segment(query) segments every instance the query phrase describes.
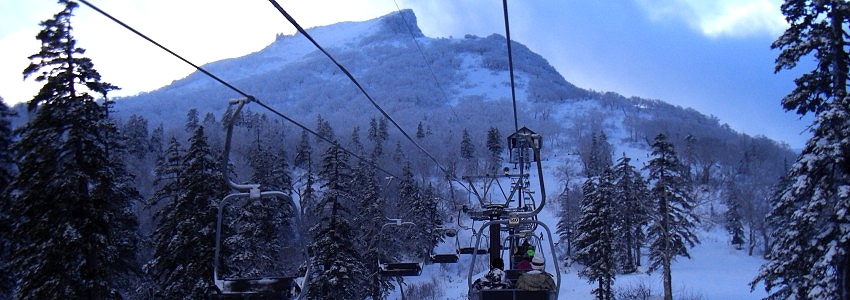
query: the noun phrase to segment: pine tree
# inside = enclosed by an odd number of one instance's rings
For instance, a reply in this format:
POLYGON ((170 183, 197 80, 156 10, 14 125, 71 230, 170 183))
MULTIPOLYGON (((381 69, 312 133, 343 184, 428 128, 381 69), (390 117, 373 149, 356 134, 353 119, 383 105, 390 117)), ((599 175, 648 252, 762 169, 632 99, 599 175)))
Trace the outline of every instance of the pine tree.
POLYGON ((416 257, 421 260, 428 260, 431 250, 439 243, 443 242, 443 236, 441 232, 436 229, 443 226, 443 219, 438 210, 438 204, 441 200, 435 192, 433 187, 429 184, 415 200, 410 206, 411 212, 411 220, 417 224, 419 229, 417 233, 417 239, 421 241, 422 245, 419 252, 416 257))
POLYGON ((460 148, 460 152, 461 158, 469 160, 473 158, 475 154, 475 148, 474 144, 471 139, 471 137, 467 129, 463 129, 462 138, 460 148))
POLYGON ((460 154, 461 158, 465 160, 467 165, 466 168, 466 172, 474 174, 474 173, 478 172, 478 163, 475 157, 475 146, 467 129, 463 129, 462 136, 460 147, 460 154))
POLYGON ((670 266, 675 257, 680 255, 689 258, 688 248, 700 242, 693 231, 699 221, 693 211, 694 201, 689 192, 690 185, 686 168, 679 160, 672 143, 668 142, 665 134, 659 134, 655 139, 652 145, 652 158, 644 169, 648 172, 652 205, 647 237, 649 244, 649 272, 662 268, 665 300, 672 300, 672 279, 670 266))
POLYGON ((558 199, 561 210, 559 214, 559 219, 556 230, 559 236, 560 240, 566 242, 566 254, 564 257, 564 266, 571 266, 572 256, 574 251, 573 246, 576 235, 576 229, 575 225, 580 217, 581 201, 582 196, 578 189, 570 189, 569 180, 565 180, 563 191, 559 194, 558 199))
POLYGON ((187 133, 192 133, 200 126, 199 122, 200 122, 198 109, 194 108, 191 108, 187 113, 184 129, 187 133))
MULTIPOLYGON (((284 238, 278 233, 285 232, 291 232, 294 225, 288 217, 298 212, 290 211, 287 203, 292 200, 287 197, 268 196, 257 199, 249 199, 240 205, 224 210, 229 212, 228 219, 234 232, 226 237, 223 243, 225 248, 229 248, 228 266, 231 273, 240 278, 253 278, 277 274, 282 266, 279 261, 284 250, 284 238)), ((253 171, 250 182, 260 184, 262 190, 277 190, 289 194, 292 179, 286 171, 286 163, 269 148, 264 147, 259 143, 255 142, 249 155, 248 160, 253 171)), ((286 238, 295 238, 291 235, 286 238)))
POLYGON ((362 143, 360 137, 360 128, 359 126, 355 126, 352 130, 351 139, 351 147, 352 151, 353 151, 359 155, 363 154, 365 150, 365 148, 362 143))
POLYGON ((583 156, 585 167, 585 175, 589 177, 599 176, 612 165, 611 150, 613 146, 607 142, 607 138, 604 133, 601 133, 599 137, 594 133, 591 138, 591 143, 587 154, 583 156))
POLYGON ((319 175, 324 181, 323 187, 324 195, 316 207, 316 212, 321 216, 321 220, 309 230, 312 240, 307 247, 311 257, 309 278, 307 278, 307 297, 313 299, 358 299, 367 294, 366 287, 367 274, 360 255, 357 251, 352 240, 354 236, 350 222, 352 215, 349 209, 345 204, 345 198, 350 198, 351 171, 348 162, 348 155, 334 142, 323 155, 323 164, 319 175))
POLYGON ((16 217, 12 232, 15 243, 10 263, 18 278, 16 296, 23 299, 50 299, 71 298, 104 299, 120 292, 122 279, 135 267, 136 225, 130 209, 138 194, 129 182, 132 178, 119 162, 121 149, 117 127, 107 118, 107 106, 99 104, 92 94, 104 96, 116 87, 102 81, 91 60, 82 56, 85 49, 78 48, 72 33, 71 18, 78 5, 74 2, 62 0, 63 10, 40 24, 43 28, 36 37, 42 46, 39 52, 29 57, 31 63, 24 71, 24 79, 35 76, 35 80, 45 84, 28 104, 28 109, 36 115, 16 131, 21 138, 12 146, 19 162, 19 173, 8 188, 15 191, 11 210, 16 217))
MULTIPOLYGON (((324 138, 328 140, 334 140, 335 136, 334 131, 329 122, 320 115, 317 115, 317 126, 316 132, 319 136, 324 138)), ((322 145, 325 141, 317 136, 316 141, 316 145, 322 145)))
POLYGON ((424 230, 422 230, 431 219, 426 219, 427 212, 423 211, 421 206, 423 194, 420 187, 415 179, 409 162, 405 162, 402 168, 402 172, 398 185, 398 202, 396 205, 402 209, 402 219, 416 224, 415 228, 405 227, 397 228, 398 230, 407 231, 402 234, 396 235, 396 239, 406 238, 409 241, 400 241, 384 244, 399 245, 404 245, 403 253, 405 257, 413 257, 417 259, 424 259, 420 250, 428 249, 429 242, 425 238, 424 230))
POLYGON ((616 272, 614 250, 613 205, 612 201, 614 190, 612 183, 612 174, 606 171, 602 175, 589 178, 582 187, 583 199, 581 205, 581 217, 576 225, 578 233, 575 243, 576 250, 575 257, 576 261, 586 266, 577 274, 587 279, 589 283, 597 282, 598 286, 593 292, 597 299, 604 300, 613 299, 612 287, 616 272))
POLYGON ((730 244, 734 246, 736 250, 741 250, 745 241, 744 240, 744 231, 740 209, 742 199, 740 199, 737 185, 732 181, 727 186, 726 196, 724 199, 727 209, 724 215, 725 219, 724 226, 727 231, 730 235, 730 244))
POLYGON ((502 138, 498 128, 494 127, 489 127, 487 134, 487 148, 489 152, 489 157, 488 162, 490 166, 488 167, 489 172, 494 172, 498 171, 498 168, 502 161, 502 152, 504 148, 502 144, 502 138))
POLYGON ((385 221, 384 212, 385 201, 381 195, 380 185, 376 176, 376 167, 374 163, 360 160, 354 173, 355 190, 359 198, 358 209, 359 213, 356 219, 356 232, 358 232, 360 244, 358 250, 362 257, 368 275, 367 279, 368 295, 375 299, 384 299, 388 291, 394 287, 391 282, 392 278, 381 277, 379 266, 379 257, 387 255, 387 250, 380 248, 380 230, 385 221))
POLYGON ((383 143, 387 140, 388 134, 386 131, 386 122, 383 118, 379 121, 373 117, 370 121, 370 125, 367 138, 373 143, 373 147, 372 156, 375 158, 379 158, 383 153, 383 143))
POLYGON ((423 125, 421 121, 420 121, 417 126, 416 137, 420 140, 424 139, 425 135, 425 130, 423 125))
MULTIPOLYGON (((16 165, 14 154, 11 149, 12 141, 11 119, 15 114, 3 101, 2 97, 0 97, 0 295, 7 295, 11 296, 15 287, 15 279, 14 272, 9 264, 13 239, 11 235, 13 222, 11 216, 11 196, 6 190, 16 175, 16 165)), ((0 296, 1 300, 6 296, 0 296)))
POLYGON ((312 149, 308 135, 308 132, 305 130, 302 132, 299 144, 296 147, 296 153, 293 162, 294 166, 302 168, 306 168, 309 163, 310 165, 312 149))
POLYGON ((132 114, 124 125, 122 132, 126 140, 127 150, 128 154, 138 159, 144 159, 148 152, 150 147, 148 134, 147 121, 144 117, 134 114, 132 114))
POLYGON ((780 190, 768 218, 777 226, 773 234, 776 238, 769 261, 763 266, 751 286, 763 281, 772 298, 841 299, 850 299, 850 229, 847 225, 850 221, 850 195, 847 191, 850 184, 850 148, 846 145, 850 137, 850 99, 847 88, 849 57, 847 27, 850 22, 850 6, 845 1, 833 0, 820 1, 786 0, 781 9, 790 26, 771 46, 781 50, 774 71, 796 68, 798 61, 815 58, 815 69, 795 79, 796 88, 781 100, 785 110, 795 110, 799 115, 815 114, 810 137, 787 176, 789 183, 780 190))
POLYGON ((163 153, 163 148, 165 140, 164 129, 163 124, 161 123, 152 130, 150 136, 150 140, 147 144, 150 146, 148 150, 153 156, 156 160, 160 159, 163 153))
POLYGON ((634 273, 640 265, 641 248, 643 243, 643 228, 648 221, 648 213, 647 209, 648 193, 643 177, 630 163, 630 158, 623 155, 612 169, 614 191, 612 195, 615 211, 614 209, 615 228, 617 228, 619 245, 617 247, 619 268, 624 273, 634 273))
MULTIPOLYGON (((182 170, 171 170, 180 176, 172 180, 173 196, 154 215, 156 223, 153 235, 154 253, 152 260, 146 264, 145 269, 157 285, 160 292, 167 299, 198 299, 203 297, 213 275, 212 260, 214 252, 215 227, 218 201, 224 196, 226 189, 220 165, 214 158, 207 143, 203 126, 198 126, 189 140, 189 147, 181 161, 182 170)), ((173 147, 169 146, 169 153, 173 147)))

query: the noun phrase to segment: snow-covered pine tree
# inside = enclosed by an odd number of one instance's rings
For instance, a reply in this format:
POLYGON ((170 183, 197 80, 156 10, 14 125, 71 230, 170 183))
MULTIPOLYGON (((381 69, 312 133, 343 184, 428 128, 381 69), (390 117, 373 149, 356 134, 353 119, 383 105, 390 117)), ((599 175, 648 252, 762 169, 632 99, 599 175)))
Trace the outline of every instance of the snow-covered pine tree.
POLYGON ((197 109, 195 108, 191 108, 187 113, 185 122, 184 126, 184 130, 188 133, 193 133, 200 125, 199 113, 197 109))
POLYGON ((417 126, 416 136, 418 140, 421 140, 425 138, 425 130, 423 125, 421 121, 420 121, 417 126))
POLYGON ((790 183, 781 189, 769 217, 776 226, 773 234, 776 238, 769 261, 763 265, 751 286, 763 281, 766 289, 774 299, 796 298, 817 299, 850 299, 850 203, 850 146, 850 99, 847 86, 850 61, 847 25, 850 21, 850 6, 846 1, 834 0, 820 1, 786 0, 781 8, 790 26, 771 46, 781 50, 776 62, 775 71, 795 68, 803 57, 813 56, 816 61, 813 70, 796 79, 796 88, 781 100, 785 110, 794 110, 801 115, 815 113, 814 121, 810 129, 812 134, 787 176, 790 183))
POLYGON ((119 135, 114 124, 107 118, 107 107, 98 103, 93 95, 104 96, 116 87, 102 81, 91 60, 82 56, 85 50, 77 47, 72 33, 71 18, 78 5, 74 2, 62 0, 63 10, 41 23, 42 29, 36 37, 41 43, 41 51, 29 57, 31 63, 24 71, 25 79, 34 76, 36 81, 45 83, 27 106, 35 117, 15 131, 21 138, 13 145, 20 171, 8 188, 14 193, 12 212, 16 217, 12 232, 16 242, 10 262, 18 278, 16 296, 21 299, 59 299, 68 298, 103 299, 111 297, 120 290, 118 278, 129 272, 135 263, 136 229, 134 220, 127 220, 129 209, 137 194, 128 181, 131 177, 115 156, 122 150, 116 142, 119 135))
POLYGON ((126 141, 127 149, 128 154, 140 160, 144 159, 149 151, 150 145, 149 146, 148 125, 147 120, 143 117, 136 114, 132 114, 128 118, 123 127, 122 133, 126 141))
POLYGON ((392 156, 394 162, 400 164, 404 161, 406 161, 406 154, 401 145, 401 141, 397 140, 395 145, 395 149, 392 156))
POLYGON ((301 134, 299 144, 296 146, 295 155, 293 160, 293 164, 295 167, 306 168, 311 161, 312 148, 309 137, 308 133, 305 129, 301 134))
MULTIPOLYGON (((227 211, 226 221, 230 222, 233 234, 226 237, 224 241, 224 247, 229 249, 229 256, 227 260, 230 273, 241 278, 253 278, 280 274, 284 266, 281 262, 283 247, 296 237, 292 235, 285 236, 280 234, 287 232, 294 232, 300 228, 293 228, 292 218, 288 218, 297 212, 289 211, 288 203, 291 199, 272 196, 268 196, 257 199, 248 199, 241 203, 234 203, 227 211)), ((278 190, 288 194, 291 186, 291 179, 286 169, 286 164, 280 156, 273 153, 271 148, 265 147, 255 140, 249 153, 248 162, 253 171, 251 177, 250 183, 260 184, 262 190, 278 190)), ((285 258, 300 257, 296 253, 285 258)))
POLYGON ((744 229, 740 212, 741 202, 742 200, 738 191, 738 187, 733 180, 727 185, 726 193, 726 197, 724 197, 724 201, 727 207, 727 210, 724 215, 724 227, 730 235, 730 244, 735 247, 735 249, 740 250, 743 248, 744 240, 744 229))
POLYGON ((421 230, 420 235, 421 239, 424 244, 420 251, 419 256, 423 261, 429 259, 431 250, 438 244, 444 241, 443 232, 437 229, 443 227, 443 217, 438 208, 438 204, 444 200, 440 197, 436 192, 431 183, 423 189, 420 197, 412 204, 411 211, 414 215, 413 219, 416 219, 417 224, 421 224, 421 230))
POLYGON ((172 201, 176 201, 176 197, 181 193, 182 188, 181 181, 184 168, 183 163, 183 149, 176 137, 172 136, 169 141, 161 157, 157 160, 157 165, 154 170, 155 176, 154 184, 159 187, 157 191, 149 202, 152 205, 156 205, 160 200, 172 201))
POLYGON ((672 300, 672 285, 671 264, 675 257, 680 255, 689 258, 688 248, 700 242, 693 231, 699 221, 693 210, 695 205, 690 192, 689 176, 686 168, 679 159, 675 151, 673 144, 669 142, 664 134, 658 134, 652 145, 651 159, 644 169, 648 171, 649 191, 652 204, 650 211, 650 220, 647 230, 647 239, 649 243, 649 272, 662 268, 665 300, 672 300))
POLYGON ((397 206, 402 214, 402 219, 416 224, 416 226, 408 227, 397 227, 397 230, 401 230, 404 232, 388 238, 397 239, 398 241, 383 244, 398 245, 403 245, 405 248, 396 250, 400 252, 396 257, 408 257, 418 259, 424 259, 421 249, 432 249, 427 248, 429 244, 422 230, 431 220, 426 218, 427 212, 423 211, 421 206, 423 194, 420 187, 414 177, 411 166, 409 162, 405 162, 402 168, 401 179, 399 177, 397 206))
POLYGON ((569 185, 569 180, 564 180, 564 190, 558 195, 558 202, 560 205, 559 220, 556 226, 556 231, 561 241, 566 242, 566 254, 563 258, 564 266, 569 267, 573 260, 572 256, 574 251, 573 245, 576 234, 576 230, 575 225, 580 217, 580 206, 582 195, 578 189, 571 189, 569 185))
POLYGON ((462 136, 460 146, 460 157, 466 162, 465 171, 470 174, 474 174, 478 172, 478 162, 476 156, 475 144, 473 142, 468 130, 465 127, 462 132, 462 136))
POLYGON ((14 289, 15 278, 14 273, 9 263, 13 238, 12 239, 11 196, 7 188, 14 178, 16 174, 16 166, 14 154, 11 148, 13 143, 12 138, 11 117, 15 115, 14 111, 11 111, 0 96, 0 299, 11 299, 14 289))
POLYGON ((373 144, 373 149, 372 154, 373 158, 379 158, 383 153, 383 146, 388 137, 387 127, 385 119, 381 118, 379 122, 376 118, 371 118, 367 137, 373 144))
POLYGON ((582 187, 583 197, 581 204, 581 217, 576 225, 577 235, 575 242, 575 261, 586 266, 577 274, 592 283, 596 282, 598 286, 592 292, 599 300, 608 300, 613 299, 612 287, 617 268, 615 264, 614 250, 613 205, 612 201, 614 190, 611 180, 612 176, 609 170, 600 175, 588 178, 582 187))
MULTIPOLYGON (((224 196, 227 191, 220 165, 214 158, 207 143, 203 126, 198 126, 189 140, 189 148, 182 157, 181 165, 185 168, 176 174, 180 176, 173 181, 171 186, 176 194, 172 201, 166 202, 154 215, 156 223, 153 235, 154 249, 153 259, 145 265, 145 269, 157 285, 157 292, 168 299, 198 299, 204 297, 205 290, 211 285, 213 268, 212 260, 214 252, 215 227, 218 201, 224 196)), ((173 141, 166 152, 171 152, 173 141)))
POLYGON ((588 177, 600 176, 607 169, 612 165, 611 150, 613 146, 607 142, 607 138, 604 133, 600 133, 599 137, 594 133, 591 137, 591 141, 586 154, 582 152, 582 159, 584 160, 585 174, 588 177))
POLYGON ((375 299, 383 299, 389 290, 393 289, 392 279, 381 276, 378 266, 379 257, 387 255, 386 250, 380 248, 380 233, 381 227, 386 221, 384 214, 384 208, 385 202, 381 194, 380 184, 376 175, 376 165, 372 162, 360 160, 354 172, 354 191, 359 195, 358 212, 356 219, 359 245, 358 250, 361 256, 368 275, 367 279, 368 295, 375 299))
POLYGON ((462 138, 460 146, 460 154, 461 158, 468 160, 472 159, 475 154, 475 148, 474 144, 471 139, 471 137, 467 129, 464 128, 462 134, 462 138))
POLYGON ((324 139, 331 140, 335 140, 335 134, 333 129, 329 122, 320 115, 317 115, 317 119, 316 132, 318 135, 316 138, 316 143, 315 143, 318 147, 318 152, 324 152, 325 148, 324 147, 325 143, 324 139))
POLYGON ((612 178, 614 189, 612 202, 615 209, 614 214, 615 226, 619 235, 617 239, 619 245, 615 247, 620 271, 627 274, 635 272, 640 264, 641 248, 643 244, 644 234, 643 229, 648 221, 648 193, 645 182, 642 176, 630 163, 631 159, 624 154, 612 168, 612 178))
POLYGON ((148 151, 152 154, 152 156, 156 161, 160 160, 164 150, 164 144, 165 140, 164 127, 162 123, 161 123, 151 131, 149 143, 148 142, 149 147, 148 151))
POLYGON ((498 169, 502 162, 502 153, 504 149, 502 142, 502 137, 497 127, 489 127, 487 134, 487 148, 489 153, 487 171, 494 174, 498 171, 498 169))
POLYGON ((309 230, 312 240, 307 246, 311 264, 306 293, 307 297, 311 299, 361 299, 368 293, 366 268, 353 242, 354 233, 350 221, 353 217, 349 208, 345 205, 351 197, 350 192, 352 177, 347 154, 337 144, 333 143, 324 154, 322 160, 322 168, 318 175, 324 180, 323 188, 324 192, 316 207, 316 213, 321 216, 321 220, 309 230))
POLYGON ((352 128, 352 129, 350 145, 353 152, 359 154, 357 155, 363 156, 365 149, 365 148, 361 141, 360 136, 360 126, 356 126, 352 128))

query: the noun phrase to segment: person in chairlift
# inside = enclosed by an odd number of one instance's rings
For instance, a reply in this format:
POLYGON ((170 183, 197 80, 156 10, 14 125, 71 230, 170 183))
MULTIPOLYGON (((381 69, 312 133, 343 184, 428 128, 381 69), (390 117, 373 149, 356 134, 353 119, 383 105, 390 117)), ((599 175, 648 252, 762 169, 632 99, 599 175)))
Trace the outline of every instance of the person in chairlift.
POLYGON ((531 262, 532 270, 525 273, 520 276, 517 282, 517 288, 523 290, 535 291, 544 290, 551 290, 556 287, 553 276, 545 271, 545 260, 542 255, 535 255, 531 262))

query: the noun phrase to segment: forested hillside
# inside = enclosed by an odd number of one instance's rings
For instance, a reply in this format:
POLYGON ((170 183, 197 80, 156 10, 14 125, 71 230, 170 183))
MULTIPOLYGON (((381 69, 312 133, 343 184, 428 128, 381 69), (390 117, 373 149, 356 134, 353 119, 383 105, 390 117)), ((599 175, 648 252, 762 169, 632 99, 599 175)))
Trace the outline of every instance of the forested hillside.
MULTIPOLYGON (((244 201, 238 209, 226 209, 223 274, 237 276, 298 275, 308 255, 317 263, 327 259, 352 273, 323 275, 352 280, 323 287, 346 297, 369 295, 378 298, 388 292, 392 278, 372 277, 377 260, 390 255, 423 258, 446 236, 434 229, 456 221, 468 195, 449 179, 466 175, 496 172, 506 165, 505 138, 515 131, 504 36, 449 38, 428 38, 417 27, 414 12, 405 10, 365 22, 336 24, 309 30, 314 37, 355 76, 373 98, 428 154, 420 150, 380 113, 340 71, 300 35, 279 35, 272 44, 252 54, 205 65, 206 69, 248 93, 275 111, 250 102, 236 120, 229 166, 220 165, 225 137, 224 129, 233 107, 227 104, 239 96, 198 71, 152 92, 113 100, 107 110, 125 149, 116 159, 133 175, 131 185, 138 193, 127 207, 135 216, 138 235, 136 272, 123 279, 120 292, 127 299, 140 299, 156 293, 173 299, 204 294, 211 267, 215 211, 226 191, 224 175, 240 183, 254 183, 292 195, 293 209, 284 198, 268 202, 244 201), (377 241, 378 226, 388 217, 407 218, 422 226, 394 237, 411 242, 377 241), (299 128, 304 125, 323 139, 299 128), (327 252, 346 254, 331 258, 327 252)), ((739 133, 716 118, 664 102, 578 88, 563 78, 545 59, 518 43, 512 44, 517 84, 518 122, 543 136, 542 158, 557 181, 546 182, 552 210, 558 210, 566 264, 573 259, 572 243, 585 244, 573 232, 582 222, 583 184, 611 169, 633 177, 649 189, 655 151, 671 151, 677 158, 672 169, 682 174, 681 188, 703 228, 728 227, 730 244, 752 255, 768 255, 772 226, 765 221, 776 186, 797 155, 788 146, 769 139, 739 133)), ((0 114, 15 125, 39 119, 37 113, 18 108, 18 117, 0 114)), ((636 220, 636 235, 653 234, 647 224, 636 220)), ((636 265, 626 265, 621 272, 635 272, 636 265)), ((642 247, 631 242, 628 253, 642 247)))

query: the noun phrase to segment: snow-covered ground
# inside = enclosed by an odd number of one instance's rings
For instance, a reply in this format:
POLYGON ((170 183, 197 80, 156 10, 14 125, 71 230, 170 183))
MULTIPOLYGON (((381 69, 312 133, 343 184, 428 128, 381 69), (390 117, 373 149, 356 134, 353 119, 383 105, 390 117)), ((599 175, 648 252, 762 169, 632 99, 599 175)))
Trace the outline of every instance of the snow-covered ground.
MULTIPOLYGON (((702 243, 691 249, 691 259, 681 257, 673 264, 672 269, 674 299, 760 299, 767 296, 761 285, 751 292, 748 283, 753 279, 764 260, 757 256, 747 256, 745 250, 736 250, 728 245, 726 235, 719 227, 714 229, 700 232, 699 236, 702 243)), ((435 264, 426 265, 420 277, 405 277, 405 291, 415 290, 419 287, 427 287, 433 294, 422 292, 419 296, 429 299, 440 299, 455 300, 466 299, 467 287, 467 276, 470 260, 468 256, 463 256, 458 264, 443 265, 435 264)), ((615 283, 614 291, 636 290, 640 287, 647 288, 653 296, 659 296, 663 291, 660 270, 648 275, 644 272, 627 275, 617 275, 615 283)), ((577 276, 578 266, 562 270, 562 279, 559 299, 591 299, 594 285, 577 276)), ((398 287, 387 299, 401 299, 398 287)), ((484 270, 484 263, 478 263, 480 271, 484 270)), ((479 271, 472 279, 483 275, 479 271)), ((548 265, 547 270, 552 271, 552 267, 548 265)), ((481 256, 476 262, 482 262, 481 256)))

